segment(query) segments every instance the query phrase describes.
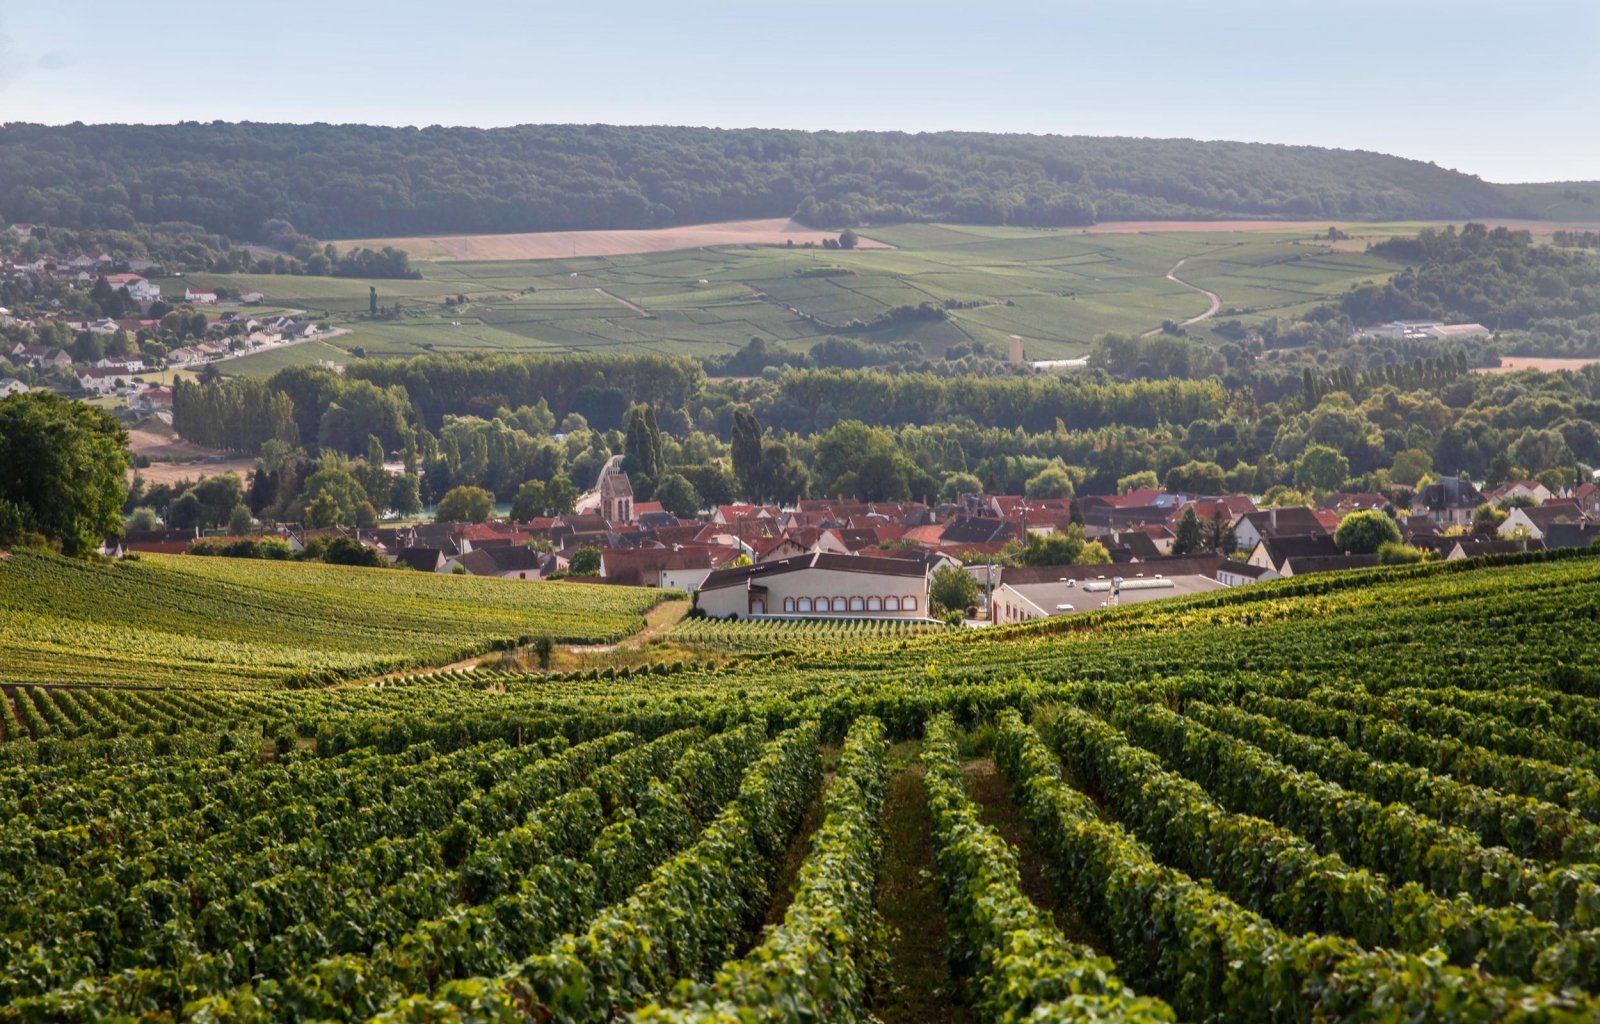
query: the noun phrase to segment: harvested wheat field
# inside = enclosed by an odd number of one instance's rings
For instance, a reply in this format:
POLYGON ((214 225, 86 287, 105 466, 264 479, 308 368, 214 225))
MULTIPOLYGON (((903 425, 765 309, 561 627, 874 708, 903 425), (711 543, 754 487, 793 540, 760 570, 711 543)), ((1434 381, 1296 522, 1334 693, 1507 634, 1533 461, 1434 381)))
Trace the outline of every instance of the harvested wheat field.
POLYGON ((1489 374, 1501 374, 1530 369, 1543 372, 1576 371, 1600 361, 1595 358, 1552 358, 1513 356, 1502 356, 1498 367, 1477 368, 1474 372, 1489 374))
MULTIPOLYGON (((341 241, 333 243, 343 252, 360 246, 375 249, 390 245, 404 250, 415 260, 459 261, 536 260, 664 252, 710 246, 739 245, 783 245, 792 240, 796 246, 810 242, 820 245, 824 239, 838 237, 835 233, 819 231, 784 217, 644 230, 565 231, 512 234, 401 237, 341 241)), ((859 248, 890 248, 882 243, 861 236, 859 248)))
MULTIPOLYGON (((150 485, 163 484, 232 472, 243 475, 253 471, 253 459, 228 457, 227 453, 191 443, 175 436, 167 426, 151 421, 129 430, 129 448, 133 453, 150 457, 151 464, 136 471, 150 485)), ((130 479, 135 470, 129 468, 130 479)))

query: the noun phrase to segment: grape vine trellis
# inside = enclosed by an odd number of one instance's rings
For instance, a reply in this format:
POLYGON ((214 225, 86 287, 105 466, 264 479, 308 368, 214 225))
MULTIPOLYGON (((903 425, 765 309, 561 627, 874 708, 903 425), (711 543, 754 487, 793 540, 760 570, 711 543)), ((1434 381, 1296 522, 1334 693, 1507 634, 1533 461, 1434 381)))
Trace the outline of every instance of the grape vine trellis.
MULTIPOLYGON (((705 643, 743 643, 748 656, 721 669, 694 664, 603 679, 427 675, 385 688, 224 688, 184 675, 165 687, 151 664, 145 688, 67 685, 72 678, 0 677, 0 878, 0 1020, 777 1021, 864 1020, 895 997, 874 882, 886 856, 885 791, 892 772, 925 802, 954 998, 982 1021, 1358 1020, 1581 1021, 1600 1017, 1600 558, 1574 556, 1303 581, 1040 626, 930 634, 837 625, 690 623, 705 643), (985 819, 967 762, 993 760, 1050 887, 1029 892, 1015 850, 985 819), (788 850, 806 851, 789 891, 782 887, 788 850)), ((174 579, 164 572, 119 577, 121 601, 174 579)), ((62 615, 62 583, 43 580, 36 615, 62 615)), ((386 595, 342 596, 356 620, 386 595)), ((113 629, 110 608, 84 613, 113 629)))

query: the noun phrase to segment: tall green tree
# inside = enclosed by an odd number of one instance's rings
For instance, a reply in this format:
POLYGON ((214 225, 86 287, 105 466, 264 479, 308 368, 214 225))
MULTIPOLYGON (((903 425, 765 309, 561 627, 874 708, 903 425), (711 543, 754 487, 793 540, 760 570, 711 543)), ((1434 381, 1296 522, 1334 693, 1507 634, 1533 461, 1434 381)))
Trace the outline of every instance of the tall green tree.
POLYGON ((529 480, 520 485, 513 500, 509 517, 515 522, 528 522, 546 514, 547 504, 546 488, 544 482, 537 480, 529 480))
POLYGON ((1175 532, 1176 536, 1172 549, 1173 555, 1182 556, 1196 554, 1204 549, 1203 527, 1192 503, 1184 509, 1175 532))
POLYGON ((655 491, 655 499, 660 502, 666 511, 681 518, 692 518, 697 515, 702 507, 702 499, 691 483, 681 474, 670 472, 663 476, 655 491))
POLYGON ((1391 483, 1407 487, 1414 487, 1433 470, 1433 461, 1428 452, 1415 448, 1411 448, 1398 452, 1393 460, 1389 475, 1391 483))
POLYGON ((1100 562, 1105 556, 1105 548, 1097 543, 1086 544, 1082 528, 1070 523, 1066 530, 1059 530, 1047 535, 1030 532, 1025 543, 1010 542, 1002 551, 1000 560, 1006 564, 1031 567, 1074 564, 1082 564, 1087 561, 1100 562), (1091 554, 1091 549, 1099 549, 1091 554))
POLYGON ((602 562, 602 556, 599 549, 591 546, 585 546, 580 548, 570 557, 568 569, 570 574, 574 576, 595 576, 599 573, 602 562))
POLYGON ((422 508, 418 476, 411 474, 402 474, 391 478, 389 490, 389 507, 397 514, 403 517, 415 516, 422 508))
POLYGON ((1169 469, 1164 480, 1164 487, 1168 492, 1200 495, 1215 495, 1224 493, 1227 488, 1226 475, 1221 466, 1213 462, 1193 461, 1169 469))
POLYGON ((551 515, 566 515, 573 512, 580 493, 575 484, 564 475, 556 475, 546 485, 546 506, 551 515))
POLYGON ((1205 534, 1194 506, 1188 506, 1178 520, 1178 537, 1173 542, 1173 555, 1193 555, 1205 549, 1205 534))
POLYGON ((1350 468, 1349 460, 1338 451, 1326 445, 1314 444, 1307 447, 1295 462, 1293 480, 1296 487, 1303 490, 1330 491, 1340 487, 1348 477, 1350 468))
POLYGON ((1350 513, 1342 519, 1334 534, 1334 542, 1343 551, 1359 555, 1376 554, 1385 544, 1400 544, 1402 537, 1398 524, 1384 512, 1377 510, 1363 510, 1350 513))
POLYGON ((750 501, 759 501, 762 454, 762 427, 748 407, 741 406, 734 411, 731 442, 733 469, 743 497, 750 501))
POLYGON ((1213 511, 1205 530, 1204 550, 1214 551, 1229 555, 1237 549, 1236 529, 1220 507, 1213 511))
POLYGON ((154 508, 147 506, 140 506, 134 508, 128 516, 125 524, 128 532, 151 532, 160 528, 160 523, 154 508))
POLYGON ((222 526, 227 523, 234 509, 243 501, 243 482, 236 472, 228 472, 204 477, 190 489, 200 504, 200 525, 206 528, 222 526))
POLYGON ((624 467, 629 476, 636 498, 648 501, 653 495, 655 486, 664 471, 664 445, 652 406, 641 403, 632 407, 629 412, 624 444, 624 467))
POLYGON ((977 579, 963 567, 946 565, 934 571, 930 587, 930 598, 937 606, 947 610, 963 610, 976 603, 978 593, 977 579))
POLYGON ((1027 480, 1023 494, 1028 497, 1045 499, 1050 498, 1071 498, 1075 493, 1072 479, 1064 464, 1058 459, 1049 464, 1037 474, 1027 480))
POLYGON ((495 499, 492 493, 480 487, 460 486, 453 489, 443 496, 438 504, 435 517, 438 522, 462 522, 481 523, 487 521, 494 513, 495 499))
POLYGON ((316 471, 308 477, 300 499, 305 524, 312 527, 356 526, 361 514, 361 505, 369 503, 368 496, 358 480, 347 470, 336 468, 327 468, 316 471))
POLYGON ((894 435, 883 429, 869 426, 858 420, 845 420, 836 424, 816 441, 814 463, 815 477, 819 493, 826 495, 846 494, 865 500, 895 500, 909 494, 908 460, 895 441, 894 435))
POLYGON ((810 478, 806 468, 791 457, 789 446, 779 441, 768 441, 762 449, 758 477, 758 495, 755 500, 792 504, 805 496, 810 478))
POLYGON ((0 400, 0 524, 1 544, 16 543, 24 533, 37 533, 60 546, 64 553, 75 556, 94 551, 107 536, 121 535, 128 436, 117 420, 101 410, 38 389, 0 400))

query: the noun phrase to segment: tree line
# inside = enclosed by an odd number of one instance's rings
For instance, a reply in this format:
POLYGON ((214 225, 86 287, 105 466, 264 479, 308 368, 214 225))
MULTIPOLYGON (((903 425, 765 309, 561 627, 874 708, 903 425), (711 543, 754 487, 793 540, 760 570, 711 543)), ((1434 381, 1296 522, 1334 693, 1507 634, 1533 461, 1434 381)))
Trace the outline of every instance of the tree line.
POLYGON ((656 227, 719 220, 793 215, 818 227, 929 220, 1062 228, 1107 219, 1249 216, 1390 219, 1536 215, 1524 199, 1470 176, 1425 163, 1365 152, 1247 143, 975 133, 819 132, 590 125, 530 125, 494 129, 188 122, 174 125, 0 125, 0 216, 9 221, 130 231, 139 226, 175 222, 239 240, 264 241, 269 221, 286 221, 321 239, 418 234, 656 227))
POLYGON ((1526 328, 1542 320, 1574 320, 1600 311, 1600 261, 1587 251, 1534 244, 1530 233, 1468 222, 1463 228, 1423 229, 1417 236, 1395 238, 1369 246, 1371 252, 1406 262, 1408 266, 1385 283, 1356 286, 1340 300, 1337 309, 1358 325, 1405 319, 1434 318, 1449 321, 1477 321, 1494 330, 1526 328))
POLYGON ((639 501, 657 500, 680 515, 736 500, 789 503, 802 496, 851 496, 866 500, 939 500, 974 491, 1060 497, 1158 485, 1195 493, 1245 492, 1301 500, 1340 487, 1405 495, 1435 474, 1464 473, 1493 483, 1531 475, 1565 487, 1600 460, 1600 374, 1489 376, 1468 375, 1461 352, 1353 372, 1347 368, 1305 375, 1304 386, 1267 403, 1215 380, 1111 380, 1101 372, 967 379, 864 371, 794 371, 755 381, 699 382, 671 401, 629 402, 615 421, 591 422, 572 407, 556 415, 578 380, 622 380, 599 361, 550 397, 486 409, 473 389, 456 391, 436 423, 423 413, 406 384, 379 384, 312 369, 286 369, 263 384, 236 382, 186 386, 181 422, 187 427, 190 401, 208 425, 227 424, 231 400, 237 435, 276 421, 280 433, 260 449, 303 453, 256 474, 251 503, 283 512, 309 512, 306 465, 338 470, 355 458, 392 471, 359 478, 362 494, 344 486, 332 499, 346 516, 393 507, 401 479, 406 501, 435 502, 456 488, 473 488, 529 511, 553 509, 594 482, 609 459, 622 453, 639 501), (393 481, 395 460, 406 469, 393 481))

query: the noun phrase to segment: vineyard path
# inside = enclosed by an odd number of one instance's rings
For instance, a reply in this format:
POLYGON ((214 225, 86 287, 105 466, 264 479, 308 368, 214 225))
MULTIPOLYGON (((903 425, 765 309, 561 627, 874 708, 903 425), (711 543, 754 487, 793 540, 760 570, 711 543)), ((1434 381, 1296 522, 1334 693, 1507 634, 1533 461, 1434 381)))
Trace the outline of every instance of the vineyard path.
MULTIPOLYGON (((1170 280, 1186 288, 1204 295, 1209 299, 1210 305, 1205 312, 1181 321, 1178 326, 1185 326, 1200 322, 1210 318, 1220 310, 1221 304, 1220 297, 1215 293, 1184 280, 1177 276, 1177 272, 1189 258, 1185 257, 1178 261, 1165 276, 1170 280)), ((1157 327, 1144 332, 1143 337, 1149 337, 1160 333, 1163 328, 1157 327)))
POLYGON ((642 645, 672 629, 686 616, 690 608, 689 601, 663 600, 645 614, 646 626, 617 644, 572 646, 565 648, 575 653, 608 653, 621 647, 642 645))

